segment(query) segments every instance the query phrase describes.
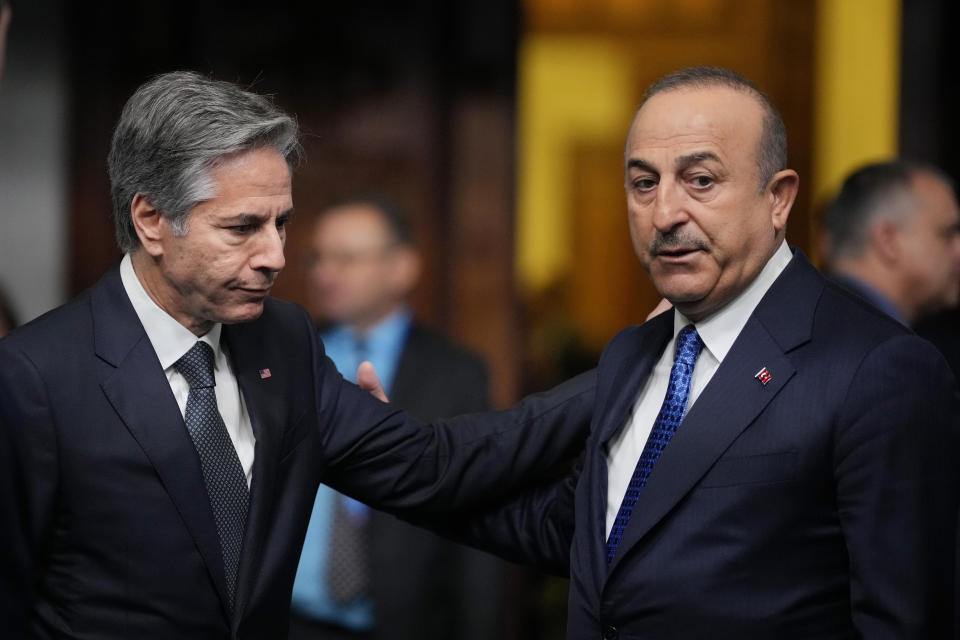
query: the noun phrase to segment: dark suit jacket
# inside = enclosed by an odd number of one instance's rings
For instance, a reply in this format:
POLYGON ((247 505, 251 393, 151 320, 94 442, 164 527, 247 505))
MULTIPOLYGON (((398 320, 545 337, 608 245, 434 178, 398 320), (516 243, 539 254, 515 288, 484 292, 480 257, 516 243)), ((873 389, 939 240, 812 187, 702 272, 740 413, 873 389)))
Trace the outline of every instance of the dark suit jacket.
POLYGON ((0 584, 0 616, 4 638, 275 638, 286 634, 292 583, 315 492, 320 481, 376 507, 424 517, 449 508, 464 509, 481 497, 502 496, 525 486, 525 481, 582 445, 593 389, 589 376, 523 403, 509 412, 423 426, 344 381, 327 358, 309 316, 298 306, 268 299, 260 320, 224 327, 223 334, 253 426, 256 442, 250 510, 240 565, 234 614, 229 614, 219 544, 196 453, 157 358, 114 270, 77 299, 27 325, 0 341, 0 584), (269 367, 270 378, 258 373, 269 367))
POLYGON ((673 312, 621 332, 608 346, 599 364, 595 422, 575 498, 577 524, 571 558, 569 638, 748 638, 752 639, 903 638, 924 639, 949 637, 958 485, 958 402, 948 368, 933 347, 872 307, 828 282, 798 253, 759 304, 716 373, 688 413, 650 475, 609 569, 605 562, 606 445, 628 419, 633 402, 672 334, 673 312), (754 377, 765 366, 773 378, 765 385, 754 377))
MULTIPOLYGON (((401 521, 389 514, 374 510, 370 522, 370 540, 372 547, 373 598, 377 621, 374 636, 386 640, 459 640, 476 639, 501 640, 505 635, 505 610, 508 567, 502 560, 451 542, 401 521)), ((407 335, 390 394, 391 403, 420 419, 427 420, 487 410, 489 406, 489 387, 486 366, 477 356, 453 344, 440 334, 415 323, 407 335)))

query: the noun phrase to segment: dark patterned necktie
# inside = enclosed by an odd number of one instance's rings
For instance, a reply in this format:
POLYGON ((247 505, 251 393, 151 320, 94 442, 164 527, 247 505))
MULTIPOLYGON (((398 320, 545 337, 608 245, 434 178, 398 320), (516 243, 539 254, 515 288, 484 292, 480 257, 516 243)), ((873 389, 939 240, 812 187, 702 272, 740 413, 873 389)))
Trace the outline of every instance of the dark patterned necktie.
POLYGON ((199 340, 174 366, 187 381, 190 387, 185 409, 185 423, 200 458, 202 472, 213 513, 222 551, 227 587, 232 607, 236 590, 237 575, 248 509, 249 493, 244 472, 236 451, 217 407, 213 366, 214 355, 211 346, 199 340))
POLYGON ((667 392, 650 434, 636 466, 611 530, 607 543, 607 565, 611 563, 633 510, 654 466, 680 424, 684 416, 689 395, 692 372, 703 345, 692 323, 684 327, 677 335, 674 363, 671 370, 667 392))

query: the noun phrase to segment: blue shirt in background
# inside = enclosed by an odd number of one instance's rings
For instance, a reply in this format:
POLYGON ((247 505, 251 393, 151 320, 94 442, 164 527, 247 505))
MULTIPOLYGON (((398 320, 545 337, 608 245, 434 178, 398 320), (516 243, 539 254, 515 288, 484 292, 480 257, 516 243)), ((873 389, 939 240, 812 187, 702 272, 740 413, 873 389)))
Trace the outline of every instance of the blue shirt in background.
MULTIPOLYGON (((370 630, 374 624, 374 606, 369 594, 344 607, 331 598, 325 583, 327 552, 329 545, 331 516, 336 500, 344 500, 348 510, 359 518, 368 517, 369 508, 356 501, 342 496, 321 483, 317 493, 293 588, 292 609, 304 617, 332 623, 357 631, 370 630)), ((323 333, 322 337, 327 354, 347 381, 355 382, 357 367, 365 359, 372 362, 385 389, 391 389, 399 362, 412 322, 412 314, 405 308, 391 314, 361 337, 346 327, 336 327, 323 333)))

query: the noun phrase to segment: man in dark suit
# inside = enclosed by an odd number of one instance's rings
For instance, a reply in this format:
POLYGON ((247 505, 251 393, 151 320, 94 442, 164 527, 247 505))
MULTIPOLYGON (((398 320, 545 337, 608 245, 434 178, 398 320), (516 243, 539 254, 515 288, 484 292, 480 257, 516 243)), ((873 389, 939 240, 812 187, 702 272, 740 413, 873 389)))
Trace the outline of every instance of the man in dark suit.
POLYGON ((109 161, 117 236, 125 257, 100 282, 71 302, 18 329, 0 342, 0 611, 4 638, 283 638, 287 633, 291 587, 316 488, 321 481, 370 505, 414 518, 463 521, 479 501, 487 505, 522 489, 582 445, 593 388, 589 375, 502 413, 423 426, 344 380, 327 357, 309 315, 300 307, 270 299, 268 291, 284 264, 285 225, 291 214, 291 166, 298 152, 296 123, 265 98, 189 72, 163 74, 140 87, 125 106, 113 138, 109 161))
MULTIPOLYGON (((744 78, 726 70, 700 67, 677 72, 652 85, 634 118, 625 146, 625 183, 630 231, 636 252, 656 287, 675 309, 619 333, 607 346, 598 367, 593 427, 575 493, 568 636, 577 639, 749 638, 753 640, 868 638, 928 639, 950 637, 958 496, 957 434, 958 404, 949 370, 934 348, 882 313, 823 278, 800 253, 784 244, 786 222, 798 188, 798 174, 786 168, 786 133, 776 109, 744 78)), ((551 496, 560 505, 571 494, 558 489, 551 496)), ((499 523, 489 534, 498 542, 499 523)))
POLYGON ((638 257, 657 288, 676 310, 618 334, 607 348, 599 366, 595 425, 576 495, 577 527, 572 551, 569 631, 572 637, 681 638, 941 638, 950 623, 957 509, 957 403, 948 369, 930 345, 825 281, 783 238, 799 180, 786 166, 786 135, 777 110, 747 80, 721 69, 694 68, 666 77, 650 88, 629 129, 625 151, 625 185, 631 234, 638 257))
MULTIPOLYGON (((322 485, 318 491, 293 590, 291 640, 365 635, 396 640, 501 639, 508 635, 505 621, 507 565, 494 557, 451 542, 378 511, 370 510, 322 485), (353 530, 362 542, 354 555, 344 554, 339 531, 353 530), (345 589, 342 571, 360 574, 345 589)), ((483 360, 414 320, 406 300, 419 279, 421 265, 408 216, 393 200, 375 192, 345 198, 320 211, 313 223, 307 277, 310 315, 325 329, 321 335, 328 355, 344 376, 351 379, 361 361, 373 362, 393 404, 424 420, 488 410, 488 377, 483 360)))
POLYGON ((948 361, 956 377, 960 371, 960 328, 957 305, 960 300, 960 212, 952 180, 935 166, 895 160, 870 164, 856 170, 846 178, 838 194, 825 209, 823 217, 823 257, 829 272, 833 278, 933 343, 948 361))

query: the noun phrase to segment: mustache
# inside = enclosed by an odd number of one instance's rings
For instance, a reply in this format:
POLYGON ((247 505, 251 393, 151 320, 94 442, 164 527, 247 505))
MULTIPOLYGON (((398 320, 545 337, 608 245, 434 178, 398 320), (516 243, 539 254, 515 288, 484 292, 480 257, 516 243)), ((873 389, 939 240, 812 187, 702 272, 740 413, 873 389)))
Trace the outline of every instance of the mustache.
POLYGON ((672 230, 665 232, 657 232, 650 244, 649 250, 651 255, 658 255, 666 251, 673 251, 684 250, 688 251, 697 250, 708 250, 708 245, 704 240, 693 235, 677 230, 672 230))

